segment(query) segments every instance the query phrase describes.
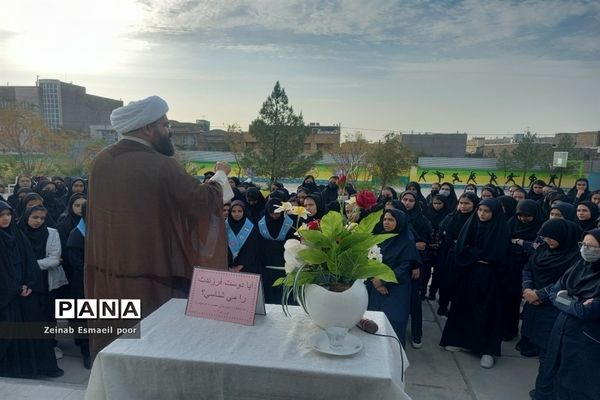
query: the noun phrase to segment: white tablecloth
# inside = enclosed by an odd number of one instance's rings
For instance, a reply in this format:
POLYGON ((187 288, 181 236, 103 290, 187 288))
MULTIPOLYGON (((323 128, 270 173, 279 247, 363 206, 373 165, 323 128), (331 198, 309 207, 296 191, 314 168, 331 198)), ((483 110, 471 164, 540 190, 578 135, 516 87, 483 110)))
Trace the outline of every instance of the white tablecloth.
MULTIPOLYGON (((215 399, 329 399, 410 399, 404 392, 403 371, 408 365, 408 360, 395 339, 370 335, 354 327, 350 332, 362 340, 363 348, 355 355, 342 357, 323 354, 312 349, 308 341, 311 335, 320 331, 299 307, 290 307, 293 318, 284 317, 280 306, 267 305, 267 316, 256 316, 254 327, 184 316, 186 301, 174 298, 141 322, 141 339, 118 339, 99 353, 93 365, 85 400, 124 399, 215 399)), ((367 311, 367 316, 377 322, 380 328, 378 333, 394 335, 392 327, 383 313, 367 311)))

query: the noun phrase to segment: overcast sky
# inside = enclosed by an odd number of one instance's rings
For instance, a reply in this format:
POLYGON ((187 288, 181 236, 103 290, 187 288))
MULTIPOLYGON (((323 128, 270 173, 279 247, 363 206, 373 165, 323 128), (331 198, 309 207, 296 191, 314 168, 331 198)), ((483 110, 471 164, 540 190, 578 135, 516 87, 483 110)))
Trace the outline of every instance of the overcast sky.
POLYGON ((362 131, 374 140, 388 131, 466 132, 470 134, 509 134, 529 129, 540 134, 600 130, 600 1, 449 1, 349 0, 345 1, 241 0, 104 0, 100 1, 62 0, 46 1, 0 0, 0 82, 6 85, 33 85, 35 77, 60 79, 87 87, 88 93, 131 101, 157 93, 170 103, 169 118, 184 121, 207 119, 216 127, 235 122, 247 128, 279 79, 296 111, 302 111, 306 122, 341 123, 346 132, 362 131))

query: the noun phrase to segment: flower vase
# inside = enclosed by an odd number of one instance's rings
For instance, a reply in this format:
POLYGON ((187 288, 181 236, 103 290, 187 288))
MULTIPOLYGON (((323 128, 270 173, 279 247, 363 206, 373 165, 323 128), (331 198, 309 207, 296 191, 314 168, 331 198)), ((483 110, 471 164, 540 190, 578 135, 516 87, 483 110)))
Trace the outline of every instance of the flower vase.
POLYGON ((350 329, 359 322, 367 309, 368 303, 368 294, 363 280, 356 280, 349 288, 342 292, 334 292, 315 284, 307 284, 304 288, 304 304, 307 312, 316 325, 324 329, 331 327, 343 327, 350 329))

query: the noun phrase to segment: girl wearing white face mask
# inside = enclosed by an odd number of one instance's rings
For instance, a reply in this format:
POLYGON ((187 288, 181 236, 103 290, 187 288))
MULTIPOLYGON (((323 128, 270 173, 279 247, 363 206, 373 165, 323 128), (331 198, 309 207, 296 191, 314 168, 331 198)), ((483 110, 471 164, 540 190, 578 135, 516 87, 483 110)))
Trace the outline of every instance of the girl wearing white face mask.
POLYGON ((561 311, 556 320, 547 345, 547 353, 544 359, 544 371, 540 370, 540 374, 544 373, 547 379, 554 382, 553 394, 535 392, 535 399, 568 398, 586 400, 597 399, 600 392, 600 381, 598 377, 598 367, 600 363, 600 229, 594 229, 586 233, 580 245, 582 259, 566 272, 550 291, 550 298, 556 307, 561 311))

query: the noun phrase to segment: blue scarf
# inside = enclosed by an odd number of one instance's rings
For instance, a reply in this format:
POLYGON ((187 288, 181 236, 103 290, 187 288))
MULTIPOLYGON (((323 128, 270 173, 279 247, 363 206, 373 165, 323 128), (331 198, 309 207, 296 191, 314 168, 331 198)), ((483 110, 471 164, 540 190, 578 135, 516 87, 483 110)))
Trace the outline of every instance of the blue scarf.
POLYGON ((227 231, 228 245, 234 259, 237 257, 241 249, 250 235, 254 226, 250 220, 246 219, 244 225, 240 230, 236 236, 228 222, 226 225, 227 231))
POLYGON ((264 239, 268 240, 283 241, 285 238, 288 232, 293 226, 293 222, 291 218, 286 214, 284 214, 284 220, 281 228, 277 238, 273 238, 270 233, 267 227, 265 218, 267 217, 265 215, 260 219, 258 224, 261 235, 264 239))
POLYGON ((83 218, 81 218, 77 226, 75 227, 79 230, 83 237, 85 237, 86 225, 86 224, 83 218))

